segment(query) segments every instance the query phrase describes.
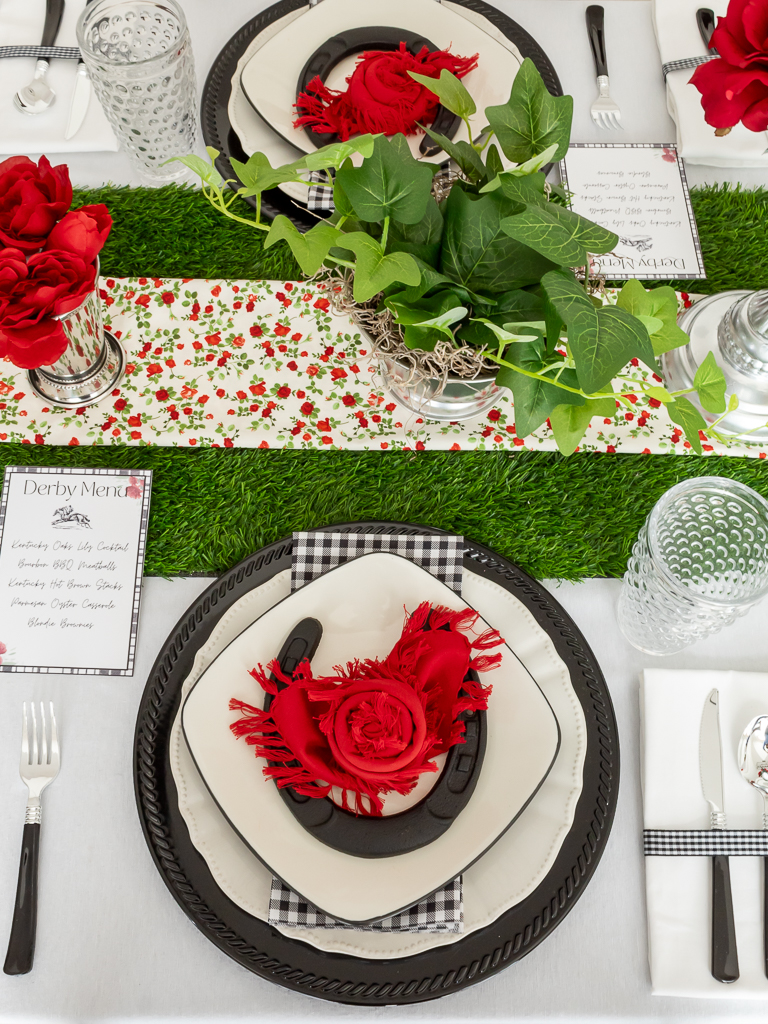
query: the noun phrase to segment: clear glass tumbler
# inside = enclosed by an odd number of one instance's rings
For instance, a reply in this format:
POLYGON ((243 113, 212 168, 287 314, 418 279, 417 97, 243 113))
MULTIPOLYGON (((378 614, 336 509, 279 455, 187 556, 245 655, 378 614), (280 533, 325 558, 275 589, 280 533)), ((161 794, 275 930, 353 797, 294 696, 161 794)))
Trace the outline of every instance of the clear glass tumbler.
POLYGON ((140 174, 157 181, 172 180, 186 175, 185 167, 178 163, 161 166, 168 159, 193 152, 196 138, 196 90, 194 62, 187 24, 182 9, 175 0, 94 0, 83 9, 77 24, 78 43, 95 92, 122 147, 128 152, 140 174))
POLYGON ((733 622, 768 593, 768 502, 748 486, 720 477, 703 477, 679 483, 664 494, 651 511, 633 547, 619 600, 618 617, 622 633, 636 648, 654 655, 672 654, 733 622))

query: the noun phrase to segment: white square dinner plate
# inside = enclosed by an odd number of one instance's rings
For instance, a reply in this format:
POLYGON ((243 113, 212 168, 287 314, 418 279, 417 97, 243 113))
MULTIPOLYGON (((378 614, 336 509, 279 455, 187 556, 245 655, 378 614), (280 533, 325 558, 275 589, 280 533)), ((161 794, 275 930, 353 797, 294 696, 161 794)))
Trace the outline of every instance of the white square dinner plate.
POLYGON ((330 674, 335 666, 357 657, 384 657, 401 635, 405 609, 411 611, 424 600, 460 611, 470 605, 430 574, 402 557, 378 551, 337 567, 274 604, 221 649, 189 690, 180 713, 184 738, 205 785, 231 827, 261 862, 299 894, 335 919, 359 925, 391 915, 414 904, 471 866, 511 827, 546 778, 559 750, 560 732, 552 707, 527 669, 508 646, 502 648, 502 666, 481 676, 482 681, 493 686, 487 714, 487 747, 475 794, 449 830, 428 846, 397 857, 370 859, 350 856, 318 843, 293 817, 273 783, 262 775, 263 762, 244 741, 235 739, 229 727, 237 715, 229 710, 230 697, 262 707, 264 693, 248 672, 258 664, 267 665, 298 621, 309 616, 319 619, 325 632, 311 664, 316 675, 330 674))

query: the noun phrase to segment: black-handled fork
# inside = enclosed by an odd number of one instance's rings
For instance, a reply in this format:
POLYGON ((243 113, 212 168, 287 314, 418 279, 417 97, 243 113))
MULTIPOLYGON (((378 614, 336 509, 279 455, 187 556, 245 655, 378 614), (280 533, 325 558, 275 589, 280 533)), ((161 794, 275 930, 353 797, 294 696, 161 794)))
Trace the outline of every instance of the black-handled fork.
POLYGON ((599 5, 590 5, 586 11, 586 20, 589 40, 594 60, 599 95, 592 105, 590 112, 594 123, 599 127, 610 130, 621 129, 621 112, 619 106, 610 96, 610 84, 608 74, 604 22, 604 8, 599 5))
POLYGON ((20 774, 28 789, 28 794, 16 897, 8 950, 3 970, 6 975, 26 974, 32 969, 36 937, 39 845, 41 822, 41 793, 58 774, 60 765, 60 753, 53 704, 49 704, 50 728, 47 724, 45 708, 41 701, 39 737, 35 705, 31 704, 29 717, 26 703, 23 704, 23 717, 20 774), (31 738, 29 727, 31 717, 31 738))

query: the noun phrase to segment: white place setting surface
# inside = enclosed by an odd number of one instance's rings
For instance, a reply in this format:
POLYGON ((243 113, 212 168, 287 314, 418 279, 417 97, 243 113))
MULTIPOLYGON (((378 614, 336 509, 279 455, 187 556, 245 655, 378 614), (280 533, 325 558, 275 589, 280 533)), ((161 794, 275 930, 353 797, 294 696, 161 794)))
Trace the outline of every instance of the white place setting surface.
MULTIPOLYGON (((493 5, 520 24, 541 45, 555 67, 565 93, 574 96, 573 142, 674 143, 676 128, 667 111, 666 95, 652 17, 652 0, 604 0, 607 53, 612 95, 621 108, 623 131, 605 131, 594 126, 588 110, 596 94, 595 73, 585 25, 585 12, 590 0, 493 0, 493 5)), ((182 5, 188 21, 194 53, 199 97, 212 64, 232 35, 259 12, 271 5, 268 0, 230 0, 213 6, 208 0, 184 0, 182 5)), ((96 187, 105 183, 142 185, 124 153, 92 153, 72 153, 61 156, 69 165, 74 184, 96 187)), ((768 184, 768 168, 717 168, 688 164, 686 169, 690 185, 729 182, 752 186, 768 184)), ((202 138, 197 151, 204 153, 202 138)), ((0 138, 5 133, 0 123, 0 138)))
MULTIPOLYGON (((614 827, 598 870, 574 909, 554 932, 525 958, 473 988, 428 1003, 368 1010, 322 1001, 278 987, 242 969, 208 941, 178 907, 155 868, 141 832, 133 792, 132 749, 136 715, 143 688, 158 650, 183 612, 212 581, 206 578, 145 579, 135 676, 117 679, 75 677, 5 677, 0 693, 0 919, 1 942, 9 935, 26 793, 17 771, 22 700, 54 700, 63 750, 60 776, 44 797, 37 949, 32 973, 18 977, 0 976, 0 1022, 123 1022, 231 1022, 245 1020, 288 1022, 309 1019, 399 1021, 764 1021, 765 1002, 652 996, 648 963, 640 781, 640 674, 645 668, 763 672, 768 661, 768 603, 764 603, 727 630, 673 657, 658 659, 638 653, 620 636, 614 613, 621 581, 592 580, 579 584, 547 584, 584 633, 603 670, 616 710, 621 743, 622 777, 614 827)), ((755 827, 760 828, 760 805, 755 797, 755 827)))

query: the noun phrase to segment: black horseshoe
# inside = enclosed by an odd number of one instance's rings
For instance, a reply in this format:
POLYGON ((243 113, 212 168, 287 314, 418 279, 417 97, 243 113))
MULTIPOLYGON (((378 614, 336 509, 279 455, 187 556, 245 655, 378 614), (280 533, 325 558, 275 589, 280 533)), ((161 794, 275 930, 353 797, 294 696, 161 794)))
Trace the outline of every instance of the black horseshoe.
MULTIPOLYGON (((278 792, 299 823, 319 841, 343 853, 366 858, 388 857, 411 852, 436 840, 450 827, 469 801, 477 783, 486 747, 486 711, 464 712, 459 718, 465 722, 465 741, 450 748, 444 767, 432 790, 417 804, 402 813, 379 817, 359 816, 340 807, 327 797, 313 798, 298 793, 290 787, 279 788, 278 792)), ((322 636, 322 626, 316 619, 306 618, 297 624, 283 644, 277 659, 282 671, 289 676, 304 658, 311 661, 322 636)), ((265 694, 264 711, 271 706, 272 694, 265 694)), ((477 681, 477 674, 471 670, 465 678, 477 681)), ((276 680, 279 690, 287 685, 276 680)))

